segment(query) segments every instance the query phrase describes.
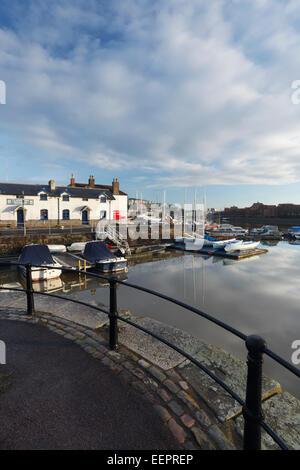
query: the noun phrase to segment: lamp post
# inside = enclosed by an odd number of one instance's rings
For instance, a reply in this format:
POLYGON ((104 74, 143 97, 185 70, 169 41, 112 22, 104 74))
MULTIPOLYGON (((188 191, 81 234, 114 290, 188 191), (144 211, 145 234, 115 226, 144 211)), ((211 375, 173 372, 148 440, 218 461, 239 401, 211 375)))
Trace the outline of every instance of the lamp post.
POLYGON ((26 237, 26 233, 25 216, 25 209, 24 205, 25 207, 24 191, 22 191, 22 195, 23 195, 22 199, 22 203, 23 217, 23 231, 24 237, 26 237))

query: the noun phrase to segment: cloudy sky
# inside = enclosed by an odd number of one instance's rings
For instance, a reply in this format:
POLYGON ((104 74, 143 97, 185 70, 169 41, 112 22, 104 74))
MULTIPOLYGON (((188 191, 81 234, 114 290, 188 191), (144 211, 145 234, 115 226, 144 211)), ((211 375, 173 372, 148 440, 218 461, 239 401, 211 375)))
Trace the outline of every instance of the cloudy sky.
POLYGON ((181 202, 186 187, 192 199, 195 186, 201 196, 203 185, 207 187, 208 206, 247 205, 257 201, 268 203, 289 202, 300 203, 300 103, 300 88, 291 88, 300 85, 300 25, 299 0, 55 0, 50 2, 43 0, 0 0, 0 79, 6 83, 6 104, 0 104, 0 181, 46 182, 51 178, 64 185, 74 171, 77 181, 85 181, 94 173, 97 182, 110 184, 113 177, 119 177, 122 189, 135 197, 136 191, 153 200, 159 199, 165 189, 169 200, 181 202))

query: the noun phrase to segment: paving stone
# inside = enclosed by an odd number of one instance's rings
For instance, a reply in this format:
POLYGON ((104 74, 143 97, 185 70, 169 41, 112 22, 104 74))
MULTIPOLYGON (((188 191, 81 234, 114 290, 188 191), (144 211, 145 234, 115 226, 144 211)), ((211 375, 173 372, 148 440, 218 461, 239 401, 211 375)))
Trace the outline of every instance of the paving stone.
MULTIPOLYGON (((180 373, 185 380, 193 387, 193 389, 206 404, 211 408, 218 419, 222 423, 241 413, 241 405, 209 376, 193 364, 189 364, 180 368, 180 373)), ((222 349, 212 345, 205 345, 200 352, 196 353, 194 357, 211 371, 237 394, 243 399, 245 398, 247 371, 247 366, 245 362, 238 359, 222 349)), ((279 383, 264 376, 262 385, 263 393, 263 399, 267 398, 282 391, 279 383)))
POLYGON ((158 391, 159 396, 163 399, 166 403, 170 401, 172 397, 171 396, 165 389, 161 389, 161 387, 158 391))
POLYGON ((107 355, 111 358, 116 360, 120 360, 121 359, 121 355, 118 353, 114 351, 107 351, 107 355))
POLYGON ((158 388, 158 383, 151 378, 149 377, 145 377, 141 380, 143 380, 143 382, 146 386, 152 388, 150 389, 156 392, 158 388))
POLYGON ((98 345, 98 343, 92 339, 90 338, 86 338, 85 341, 88 345, 94 347, 95 349, 98 345))
POLYGON ((173 418, 168 421, 168 426, 170 430, 176 439, 181 443, 183 443, 185 440, 187 436, 187 435, 183 428, 179 425, 177 423, 174 419, 175 418, 173 418))
POLYGON ((71 334, 67 333, 69 334, 64 335, 64 338, 71 340, 74 340, 74 338, 71 334))
POLYGON ((177 397, 181 399, 192 411, 195 411, 200 408, 199 407, 198 403, 188 394, 185 391, 181 390, 177 393, 177 397))
MULTIPOLYGON (((184 357, 150 335, 145 333, 130 325, 126 325, 119 334, 119 342, 141 356, 146 360, 156 365, 165 370, 173 368, 184 361, 184 357)), ((156 320, 148 318, 134 319, 136 323, 168 340, 188 353, 192 355, 201 350, 204 344, 202 341, 181 330, 175 328, 169 325, 166 325, 156 320)))
POLYGON ((135 368, 134 367, 131 371, 131 373, 135 375, 137 378, 142 379, 143 379, 145 374, 144 373, 142 370, 135 368))
POLYGON ((193 427, 195 423, 195 419, 193 419, 190 415, 186 414, 185 414, 180 418, 184 425, 188 427, 189 428, 193 427))
POLYGON ((151 366, 148 370, 156 379, 162 382, 166 379, 166 375, 162 372, 156 367, 155 366, 151 366))
MULTIPOLYGON (((290 450, 300 450, 300 401, 287 392, 285 392, 268 399, 262 403, 262 407, 265 421, 285 443, 290 450)), ((276 450, 280 448, 271 437, 262 428, 262 450, 276 450)), ((244 424, 243 416, 240 416, 235 419, 235 429, 241 438, 243 438, 244 424)))
POLYGON ((184 449, 187 450, 191 450, 191 451, 195 450, 199 450, 199 447, 195 446, 190 440, 187 440, 182 444, 184 449))
POLYGON ((208 435, 212 440, 216 446, 217 449, 222 450, 234 450, 236 449, 234 445, 229 441, 223 433, 218 427, 217 425, 214 425, 210 427, 206 431, 208 435))
POLYGON ((154 405, 154 408, 159 415, 163 421, 164 422, 168 422, 171 418, 171 416, 167 409, 159 405, 154 405))
POLYGON ((205 428, 210 426, 212 423, 206 412, 203 410, 201 409, 195 412, 195 416, 197 420, 200 424, 201 426, 205 428))
POLYGON ((182 381, 182 380, 178 382, 181 388, 186 391, 189 389, 189 385, 186 381, 182 381))
POLYGON ((164 381, 163 384, 166 387, 173 393, 176 394, 180 390, 178 386, 170 380, 168 379, 164 381))
POLYGON ((170 378, 175 382, 180 382, 178 381, 182 378, 181 377, 173 368, 165 371, 166 375, 170 378))
POLYGON ((209 450, 213 449, 213 447, 209 440, 207 436, 199 427, 195 426, 191 429, 191 430, 199 446, 203 449, 209 450))
POLYGON ((101 362, 105 365, 110 367, 114 366, 114 362, 112 360, 107 357, 103 357, 101 360, 101 362))
POLYGON ((146 361, 142 359, 141 359, 137 361, 139 362, 138 363, 141 367, 146 368, 148 368, 152 365, 146 361))
POLYGON ((177 401, 173 400, 168 403, 168 407, 178 416, 181 416, 184 412, 183 408, 181 407, 177 401))

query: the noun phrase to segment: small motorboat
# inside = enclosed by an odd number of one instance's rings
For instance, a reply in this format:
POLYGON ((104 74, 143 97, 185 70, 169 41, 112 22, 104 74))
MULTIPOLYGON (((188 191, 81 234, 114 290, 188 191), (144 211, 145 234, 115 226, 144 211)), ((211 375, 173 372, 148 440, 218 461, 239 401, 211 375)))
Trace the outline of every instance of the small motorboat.
POLYGON ((74 243, 73 243, 69 246, 67 248, 68 251, 75 252, 83 252, 85 248, 87 242, 76 242, 74 243))
POLYGON ((47 245, 49 249, 50 253, 63 253, 67 251, 65 245, 53 245, 49 244, 51 245, 47 245))
POLYGON ((127 262, 126 258, 122 257, 118 257, 112 253, 105 243, 100 241, 93 241, 86 243, 82 256, 90 263, 94 265, 99 270, 104 273, 123 271, 127 268, 127 262))
POLYGON ((25 264, 31 264, 32 266, 31 271, 32 281, 36 282, 50 279, 54 279, 60 277, 62 270, 60 269, 55 269, 63 266, 53 258, 47 245, 43 244, 39 245, 35 244, 24 246, 18 260, 19 266, 18 266, 22 274, 26 276, 26 269, 25 264), (38 266, 40 267, 33 267, 38 266))
POLYGON ((225 244, 224 250, 229 253, 231 252, 238 251, 248 251, 253 250, 258 246, 260 242, 259 241, 255 242, 251 241, 247 241, 245 242, 241 240, 237 240, 237 241, 229 243, 226 246, 225 244))
POLYGON ((235 243, 237 241, 241 241, 234 238, 231 239, 223 240, 213 242, 212 246, 214 247, 212 248, 223 248, 229 243, 235 243))

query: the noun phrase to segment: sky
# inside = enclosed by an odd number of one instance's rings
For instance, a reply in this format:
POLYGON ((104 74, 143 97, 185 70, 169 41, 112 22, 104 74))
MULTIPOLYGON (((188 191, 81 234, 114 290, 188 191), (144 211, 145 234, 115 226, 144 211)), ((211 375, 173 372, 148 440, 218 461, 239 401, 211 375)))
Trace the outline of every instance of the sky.
POLYGON ((206 187, 207 207, 247 206, 258 201, 268 204, 288 202, 300 203, 300 17, 299 0, 74 0, 26 0, 0 0, 0 181, 47 183, 50 178, 63 185, 68 183, 73 172, 77 182, 85 182, 92 173, 97 183, 110 184, 113 177, 118 177, 121 189, 134 198, 137 194, 155 201, 162 200, 164 190, 169 202, 183 203, 185 190, 189 201, 193 200, 195 189, 200 200, 206 187), (6 85, 5 105, 1 83, 6 85))

